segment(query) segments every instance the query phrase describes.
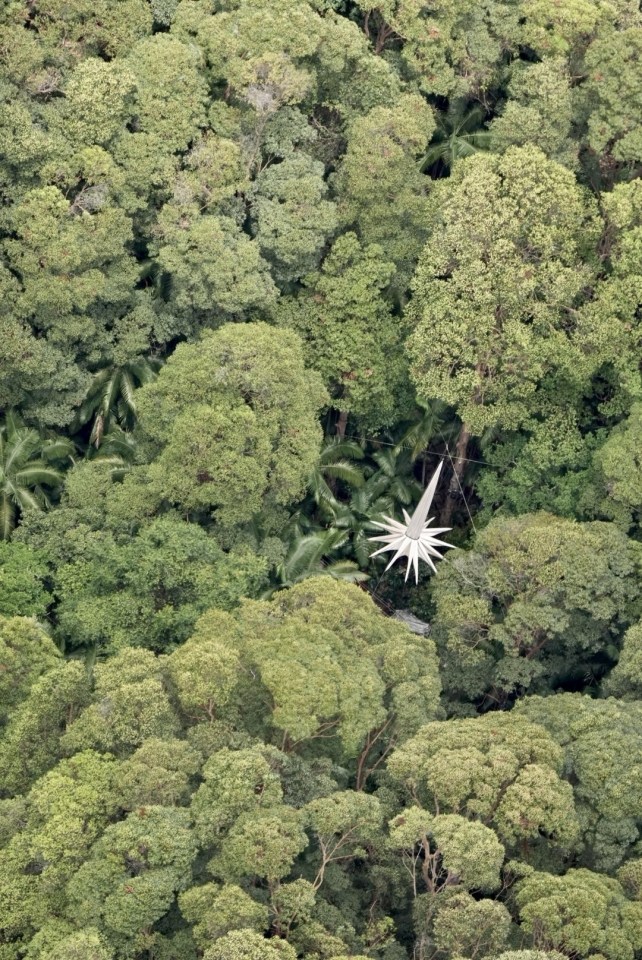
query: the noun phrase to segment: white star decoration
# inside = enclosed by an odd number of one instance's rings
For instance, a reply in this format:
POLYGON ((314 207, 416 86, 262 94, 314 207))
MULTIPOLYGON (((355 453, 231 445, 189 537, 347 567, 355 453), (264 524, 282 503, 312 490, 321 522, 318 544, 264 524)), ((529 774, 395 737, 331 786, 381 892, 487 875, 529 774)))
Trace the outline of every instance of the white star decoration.
POLYGON ((434 518, 426 519, 433 499, 443 464, 442 460, 411 517, 404 508, 405 525, 389 517, 384 516, 385 523, 373 522, 375 526, 386 531, 387 534, 369 538, 372 541, 384 542, 384 546, 374 552, 371 556, 376 556, 387 551, 395 551, 394 555, 386 567, 387 571, 401 556, 406 556, 408 560, 405 578, 406 582, 412 566, 414 567, 415 579, 418 584, 418 569, 419 559, 425 561, 435 573, 436 568, 431 558, 441 559, 441 555, 435 547, 450 548, 454 546, 437 539, 436 535, 445 533, 453 528, 431 528, 430 524, 434 518))

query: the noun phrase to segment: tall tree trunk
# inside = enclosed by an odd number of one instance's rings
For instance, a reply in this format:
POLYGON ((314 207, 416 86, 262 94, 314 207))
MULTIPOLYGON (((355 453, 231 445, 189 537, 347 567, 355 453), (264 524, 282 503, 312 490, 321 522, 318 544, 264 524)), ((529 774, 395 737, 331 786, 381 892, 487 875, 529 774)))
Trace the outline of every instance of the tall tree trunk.
POLYGON ((347 411, 341 410, 339 413, 339 417, 336 426, 336 434, 342 439, 344 438, 346 430, 347 425, 348 415, 347 411))
POLYGON ((466 456, 471 433, 465 422, 461 428, 455 447, 455 454, 453 460, 453 470, 442 517, 442 521, 445 526, 451 526, 453 513, 458 499, 463 487, 463 476, 465 469, 466 456))

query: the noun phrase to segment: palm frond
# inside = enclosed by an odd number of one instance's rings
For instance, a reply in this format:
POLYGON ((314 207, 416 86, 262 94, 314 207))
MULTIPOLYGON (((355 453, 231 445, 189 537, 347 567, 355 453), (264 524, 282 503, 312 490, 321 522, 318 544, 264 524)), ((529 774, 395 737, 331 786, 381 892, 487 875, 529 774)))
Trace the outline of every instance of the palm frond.
POLYGON ((7 453, 5 458, 4 467, 6 473, 10 472, 15 464, 28 460, 39 444, 39 438, 36 432, 28 429, 23 431, 11 433, 9 440, 6 446, 7 453))
POLYGON ((136 405, 134 396, 135 390, 134 381, 127 370, 123 370, 121 373, 120 389, 126 406, 130 414, 135 415, 136 413, 136 405))
POLYGON ((485 150, 490 148, 492 135, 490 130, 478 130, 467 134, 463 135, 461 139, 475 147, 476 150, 485 150))
POLYGON ((323 471, 325 475, 332 478, 341 480, 351 486, 359 488, 366 482, 362 472, 358 467, 346 460, 342 460, 334 462, 323 467, 323 471))
POLYGON ((332 516, 332 523, 333 527, 339 530, 349 530, 353 528, 358 521, 355 516, 355 512, 349 504, 337 503, 332 516))
POLYGON ((101 411, 106 422, 108 422, 116 401, 122 380, 122 372, 119 370, 114 370, 111 377, 105 383, 102 396, 101 411))
POLYGON ((320 572, 322 559, 341 547, 347 542, 348 536, 346 532, 332 528, 327 530, 319 530, 296 539, 279 569, 281 579, 285 582, 294 583, 320 572))
POLYGON ((442 436, 450 431, 453 418, 449 419, 446 405, 441 401, 427 401, 417 400, 418 411, 416 420, 409 425, 396 445, 394 451, 397 455, 404 450, 408 451, 411 461, 414 462, 422 452, 426 450, 437 435, 442 436))
POLYGON ((328 437, 321 451, 319 459, 319 463, 326 463, 333 462, 335 459, 348 457, 352 459, 362 460, 365 455, 363 449, 354 441, 348 440, 338 437, 328 437))
POLYGON ((418 496, 421 492, 420 486, 410 478, 407 479, 400 476, 394 479, 391 484, 388 491, 392 498, 402 504, 407 505, 412 502, 413 496, 418 496))
POLYGON ((331 563, 325 564, 320 572, 341 581, 354 583, 363 582, 369 579, 369 575, 360 569, 358 565, 352 561, 346 560, 338 560, 331 563))
POLYGON ((430 145, 420 162, 419 166, 421 171, 424 172, 428 170, 432 167, 439 161, 446 163, 450 153, 450 146, 447 140, 440 140, 430 145))
POLYGON ((142 360, 129 364, 128 368, 132 375, 138 382, 141 385, 151 382, 157 377, 158 373, 162 366, 162 362, 158 359, 144 358, 142 360))
POLYGON ((103 448, 107 445, 103 445, 95 455, 90 457, 93 462, 97 462, 110 468, 109 475, 113 481, 122 480, 132 467, 127 459, 115 452, 109 453, 103 448))
POLYGON ((94 422, 90 436, 89 443, 99 449, 104 431, 105 419, 102 413, 97 413, 94 422))
POLYGON ((355 533, 352 544, 354 553, 360 566, 367 566, 370 558, 370 554, 372 550, 372 545, 368 543, 367 535, 365 530, 361 529, 355 533))
POLYGON ((466 100, 453 101, 447 112, 447 122, 453 132, 458 134, 467 133, 477 129, 484 121, 486 117, 486 110, 479 104, 469 108, 466 100))
POLYGON ((449 105, 448 110, 438 116, 436 131, 430 144, 419 165, 423 173, 438 163, 449 169, 460 159, 470 156, 480 150, 488 149, 490 145, 490 132, 481 128, 487 113, 481 105, 469 106, 467 100, 453 100, 449 105))
POLYGON ((116 454, 104 454, 102 452, 91 459, 95 462, 107 465, 118 466, 124 466, 125 462, 122 457, 116 454))
POLYGON ((94 414, 97 408, 100 404, 100 398, 93 395, 86 398, 76 412, 73 427, 75 429, 87 423, 94 414))
POLYGON ((337 502, 335 496, 320 472, 315 471, 310 478, 308 483, 308 487, 314 499, 317 504, 324 504, 334 506, 337 502))
POLYGON ((372 456, 379 467, 386 477, 391 478, 395 476, 397 465, 397 455, 394 448, 387 448, 374 452, 372 456))
POLYGON ((43 500, 42 494, 38 495, 37 491, 33 493, 23 486, 15 489, 15 498, 20 506, 21 510, 30 509, 41 510, 45 504, 43 500))
POLYGON ((49 439, 44 441, 41 448, 41 455, 48 461, 72 459, 76 452, 76 447, 72 441, 61 437, 62 438, 49 439))
POLYGON ((308 575, 318 566, 324 551, 324 538, 317 533, 297 538, 280 567, 281 578, 286 582, 294 583, 308 575))
POLYGON ((25 428, 24 422, 16 411, 12 410, 8 410, 5 414, 4 419, 8 439, 25 428))
POLYGON ((114 455, 125 460, 132 461, 136 452, 136 442, 132 435, 116 427, 112 427, 108 433, 103 435, 101 446, 99 450, 90 457, 94 460, 103 460, 114 455))
POLYGON ((88 391, 88 395, 101 393, 101 396, 104 392, 104 386, 112 379, 113 371, 111 367, 105 367, 94 374, 88 391))
POLYGON ((56 487, 62 482, 62 474, 57 470, 43 463, 34 462, 33 464, 29 464, 15 473, 15 482, 21 486, 31 486, 44 485, 56 487))
POLYGON ((351 500, 363 513, 367 513, 375 501, 382 495, 389 485, 389 479, 384 473, 377 473, 368 479, 366 483, 361 489, 356 491, 351 500))

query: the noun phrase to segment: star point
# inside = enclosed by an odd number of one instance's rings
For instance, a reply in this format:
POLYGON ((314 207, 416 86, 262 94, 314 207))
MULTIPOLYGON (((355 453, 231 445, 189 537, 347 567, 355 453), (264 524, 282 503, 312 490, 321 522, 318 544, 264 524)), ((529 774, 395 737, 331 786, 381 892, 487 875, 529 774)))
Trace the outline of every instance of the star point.
POLYGON ((368 540, 385 544, 370 555, 374 557, 389 551, 395 552, 385 569, 387 570, 404 555, 408 560, 405 576, 406 583, 412 566, 418 584, 419 558, 423 561, 436 573, 436 568, 431 558, 443 558, 436 547, 449 548, 454 546, 436 538, 453 528, 432 528, 430 525, 435 518, 426 519, 435 493, 443 463, 442 461, 433 475, 412 516, 403 510, 405 524, 386 516, 382 517, 385 522, 373 522, 374 526, 386 532, 368 540))

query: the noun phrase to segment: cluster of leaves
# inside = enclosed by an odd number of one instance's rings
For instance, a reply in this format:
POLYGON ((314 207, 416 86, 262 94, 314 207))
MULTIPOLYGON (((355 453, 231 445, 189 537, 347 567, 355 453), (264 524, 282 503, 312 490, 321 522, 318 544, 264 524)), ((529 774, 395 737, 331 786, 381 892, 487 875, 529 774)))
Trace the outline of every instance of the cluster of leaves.
POLYGON ((516 949, 632 959, 642 936, 638 844, 642 751, 639 702, 589 699, 580 694, 522 700, 517 711, 443 720, 436 645, 382 614, 360 588, 320 576, 280 593, 270 601, 244 601, 235 613, 212 608, 197 621, 189 639, 168 655, 128 646, 88 669, 77 660, 64 660, 35 620, 17 616, 0 620, 3 710, 0 891, 3 957, 196 960, 360 957, 401 959, 409 948, 419 956, 508 957, 516 949))
POLYGON ((642 607, 642 387, 640 376, 642 277, 642 15, 635 0, 9 0, 0 9, 0 860, 0 960, 632 960, 642 952, 642 607), (412 508, 439 460, 448 466, 435 506, 458 548, 413 594, 369 556, 374 521, 412 508), (416 634, 375 607, 367 587, 386 610, 404 605, 431 622, 429 635, 416 634))

